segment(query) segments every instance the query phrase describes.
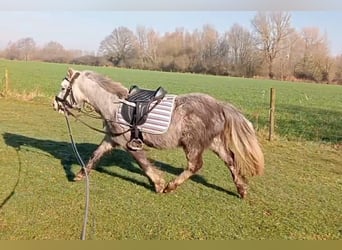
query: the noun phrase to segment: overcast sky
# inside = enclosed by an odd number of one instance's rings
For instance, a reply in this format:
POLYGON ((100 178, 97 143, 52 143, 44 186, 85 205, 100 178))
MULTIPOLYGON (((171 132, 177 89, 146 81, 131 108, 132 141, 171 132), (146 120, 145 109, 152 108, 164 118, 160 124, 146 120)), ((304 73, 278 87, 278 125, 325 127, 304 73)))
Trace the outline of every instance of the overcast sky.
MULTIPOLYGON (((66 49, 78 49, 96 52, 101 41, 113 31, 116 27, 123 26, 127 27, 134 31, 137 26, 145 26, 161 33, 173 31, 178 27, 183 27, 189 31, 200 29, 206 24, 210 24, 220 32, 228 31, 233 24, 237 23, 251 30, 251 20, 257 12, 265 9, 254 5, 259 2, 264 3, 268 0, 249 0, 240 2, 252 2, 251 9, 242 6, 234 7, 222 5, 222 3, 229 3, 229 0, 222 1, 216 0, 206 1, 202 0, 192 1, 181 1, 175 0, 171 2, 188 2, 185 6, 176 8, 160 5, 161 0, 157 1, 136 1, 135 9, 126 4, 134 1, 126 0, 116 9, 112 4, 119 1, 99 0, 95 1, 85 0, 58 0, 54 6, 54 2, 34 0, 26 1, 19 5, 17 0, 1 2, 0 21, 0 48, 3 49, 10 42, 26 37, 31 37, 36 41, 37 45, 41 46, 50 41, 60 42, 66 49), (146 10, 148 6, 154 6, 154 10, 146 10), (192 8, 189 3, 196 3, 192 8), (223 7, 219 9, 219 1, 223 7), (160 4, 152 5, 153 2, 160 4), (140 4, 145 3, 144 7, 140 4)), ((342 54, 342 34, 341 30, 342 20, 342 8, 327 5, 304 9, 299 6, 284 5, 282 9, 289 9, 292 16, 292 26, 298 30, 304 27, 318 27, 322 32, 327 34, 332 54, 342 54)), ((275 6, 270 4, 267 10, 272 10, 275 6)), ((326 0, 325 3, 334 2, 333 0, 326 0)), ((311 0, 312 4, 316 0, 311 0)), ((297 1, 302 2, 307 0, 297 1)))

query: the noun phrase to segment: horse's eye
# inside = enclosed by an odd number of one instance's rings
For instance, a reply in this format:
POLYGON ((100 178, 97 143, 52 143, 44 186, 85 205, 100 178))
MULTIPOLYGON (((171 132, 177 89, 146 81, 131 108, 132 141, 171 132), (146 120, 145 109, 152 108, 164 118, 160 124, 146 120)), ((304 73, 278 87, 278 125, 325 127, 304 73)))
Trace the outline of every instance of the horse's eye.
POLYGON ((65 89, 66 88, 62 87, 61 90, 64 91, 65 89))

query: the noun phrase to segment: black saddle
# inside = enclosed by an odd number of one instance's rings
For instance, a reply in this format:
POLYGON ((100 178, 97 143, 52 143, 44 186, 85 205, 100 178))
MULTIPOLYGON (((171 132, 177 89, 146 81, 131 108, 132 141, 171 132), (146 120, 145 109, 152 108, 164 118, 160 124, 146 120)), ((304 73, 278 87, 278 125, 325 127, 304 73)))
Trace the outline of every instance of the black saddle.
POLYGON ((147 118, 147 114, 155 107, 150 104, 155 101, 160 101, 165 97, 166 91, 161 87, 157 88, 157 90, 153 90, 141 89, 137 86, 132 86, 129 91, 129 95, 126 99, 127 103, 123 103, 121 110, 122 117, 126 120, 125 121, 131 125, 141 125, 145 123, 147 118))
POLYGON ((141 146, 136 146, 128 145, 132 149, 137 150, 141 149, 142 145, 142 136, 137 126, 144 124, 146 121, 148 113, 164 98, 167 92, 161 87, 159 87, 155 90, 141 89, 135 85, 129 89, 129 95, 126 99, 127 102, 123 102, 121 109, 121 114, 124 120, 131 125, 132 131, 131 138, 131 142, 135 142, 135 144, 139 144, 141 146), (154 104, 151 104, 156 101, 158 101, 154 104))

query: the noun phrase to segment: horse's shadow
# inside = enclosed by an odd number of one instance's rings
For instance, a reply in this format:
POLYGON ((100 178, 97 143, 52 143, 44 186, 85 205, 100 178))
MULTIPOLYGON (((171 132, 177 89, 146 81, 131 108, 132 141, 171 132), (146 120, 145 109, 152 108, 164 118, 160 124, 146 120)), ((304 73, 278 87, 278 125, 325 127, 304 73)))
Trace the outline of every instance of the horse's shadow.
MULTIPOLYGON (((48 154, 61 161, 66 177, 69 181, 73 181, 75 175, 72 169, 72 164, 78 164, 72 152, 70 142, 56 141, 45 139, 32 138, 27 136, 9 133, 3 133, 3 137, 6 144, 14 148, 19 152, 24 146, 26 150, 34 149, 38 149, 48 154)), ((154 191, 153 185, 135 179, 133 175, 127 175, 119 173, 121 171, 112 171, 111 166, 117 166, 120 168, 135 174, 144 175, 143 171, 138 166, 133 158, 126 151, 119 149, 114 149, 111 154, 104 156, 96 169, 96 171, 107 174, 111 176, 123 179, 144 187, 150 190, 154 191)), ((88 160, 97 147, 99 145, 88 143, 81 143, 76 144, 78 151, 84 160, 88 160)), ((237 196, 238 195, 221 187, 210 183, 203 177, 199 175, 195 175, 191 177, 192 181, 202 184, 207 187, 224 192, 230 195, 237 196)), ((152 162, 163 171, 173 175, 178 175, 185 169, 175 167, 159 161, 152 162)))

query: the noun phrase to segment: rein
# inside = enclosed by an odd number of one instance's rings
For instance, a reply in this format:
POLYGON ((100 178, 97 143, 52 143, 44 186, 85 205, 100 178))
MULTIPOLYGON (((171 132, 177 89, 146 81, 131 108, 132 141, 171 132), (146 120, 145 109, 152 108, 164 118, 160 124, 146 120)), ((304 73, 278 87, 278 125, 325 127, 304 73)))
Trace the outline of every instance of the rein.
MULTIPOLYGON (((128 128, 128 129, 122 132, 118 133, 109 133, 105 131, 98 129, 88 124, 82 120, 77 116, 73 113, 69 109, 64 106, 66 112, 75 118, 76 121, 78 121, 87 127, 95 131, 103 134, 108 135, 108 134, 116 137, 124 134, 132 130, 132 128, 128 128)), ((101 119, 107 122, 112 122, 120 124, 122 123, 110 120, 104 119, 100 117, 90 115, 83 111, 79 110, 82 113, 92 118, 97 119, 101 119)))
MULTIPOLYGON (((88 124, 82 120, 68 109, 66 109, 67 114, 69 114, 73 117, 74 117, 76 121, 78 121, 87 127, 95 131, 103 134, 107 134, 108 133, 104 131, 96 128, 88 124)), ((100 119, 96 117, 95 117, 91 117, 95 119, 100 119)))

